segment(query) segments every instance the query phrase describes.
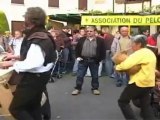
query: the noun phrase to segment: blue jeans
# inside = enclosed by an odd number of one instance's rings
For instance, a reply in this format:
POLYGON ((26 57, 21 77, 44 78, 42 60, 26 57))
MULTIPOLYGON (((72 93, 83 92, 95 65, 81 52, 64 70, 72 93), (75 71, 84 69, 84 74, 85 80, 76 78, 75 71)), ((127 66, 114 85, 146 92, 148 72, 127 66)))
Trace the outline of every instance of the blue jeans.
POLYGON ((105 69, 106 73, 107 76, 111 76, 111 75, 113 72, 113 63, 111 59, 110 52, 110 50, 106 50, 106 57, 104 61, 105 65, 105 69))
POLYGON ((82 88, 83 83, 85 74, 86 74, 87 68, 89 67, 91 74, 92 80, 91 84, 92 86, 92 90, 98 89, 99 88, 98 73, 99 63, 98 63, 93 60, 94 61, 89 61, 83 60, 79 62, 78 67, 77 76, 76 85, 75 89, 81 90, 82 88))
POLYGON ((54 74, 62 74, 63 70, 62 63, 61 61, 57 61, 57 64, 56 62, 55 67, 53 71, 54 74))
POLYGON ((72 72, 75 73, 77 73, 78 69, 78 64, 79 62, 76 58, 75 60, 72 72))
POLYGON ((66 71, 66 65, 68 61, 69 53, 69 49, 68 48, 64 48, 62 54, 63 59, 62 57, 63 61, 62 70, 63 71, 61 72, 66 71))
POLYGON ((116 72, 116 78, 115 78, 116 80, 116 84, 126 84, 127 85, 128 84, 129 76, 124 72, 116 72))

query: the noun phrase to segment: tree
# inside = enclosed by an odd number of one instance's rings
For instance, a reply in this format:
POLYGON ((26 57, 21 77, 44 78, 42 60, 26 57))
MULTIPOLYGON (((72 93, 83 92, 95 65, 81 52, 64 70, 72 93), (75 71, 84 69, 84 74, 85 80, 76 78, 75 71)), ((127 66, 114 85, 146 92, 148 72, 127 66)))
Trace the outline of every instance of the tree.
POLYGON ((5 13, 2 11, 0 11, 0 33, 4 33, 5 31, 9 31, 9 27, 7 19, 5 13))

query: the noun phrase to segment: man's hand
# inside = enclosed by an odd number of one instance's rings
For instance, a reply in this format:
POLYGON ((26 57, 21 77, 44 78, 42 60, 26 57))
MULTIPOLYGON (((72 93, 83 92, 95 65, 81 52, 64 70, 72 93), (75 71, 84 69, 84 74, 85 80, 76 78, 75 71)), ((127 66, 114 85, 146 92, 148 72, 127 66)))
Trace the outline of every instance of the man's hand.
POLYGON ((4 61, 0 63, 0 68, 7 69, 12 66, 13 66, 14 62, 15 61, 4 61))
POLYGON ((71 36, 68 38, 71 40, 74 38, 71 36))
POLYGON ((156 85, 160 90, 160 81, 158 81, 157 80, 156 85))
POLYGON ((80 57, 79 57, 78 56, 77 61, 80 61, 84 59, 80 57))
POLYGON ((21 57, 17 55, 17 56, 11 53, 8 53, 3 59, 3 61, 7 61, 11 60, 15 59, 13 60, 17 60, 21 57))
POLYGON ((127 70, 127 72, 129 75, 133 75, 137 73, 137 71, 138 73, 141 68, 141 65, 136 65, 131 68, 127 70))
POLYGON ((121 73, 122 72, 126 72, 126 70, 118 70, 117 71, 116 66, 115 64, 114 69, 115 71, 121 73))
POLYGON ((7 53, 5 57, 4 56, 3 61, 7 61, 13 59, 14 57, 15 56, 11 53, 7 53))
POLYGON ((155 74, 157 78, 160 78, 160 72, 157 70, 155 70, 155 74))

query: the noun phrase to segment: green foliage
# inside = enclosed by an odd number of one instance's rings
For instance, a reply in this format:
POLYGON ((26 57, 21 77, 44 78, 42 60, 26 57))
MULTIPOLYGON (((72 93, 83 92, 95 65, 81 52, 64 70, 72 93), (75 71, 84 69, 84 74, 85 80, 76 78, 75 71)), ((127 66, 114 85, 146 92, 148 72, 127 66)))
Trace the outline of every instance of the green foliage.
POLYGON ((102 11, 98 10, 93 10, 89 11, 89 13, 94 15, 95 14, 102 14, 102 11))
POLYGON ((0 11, 0 33, 4 33, 5 31, 9 31, 9 27, 7 19, 5 13, 2 11, 0 11))
POLYGON ((45 26, 47 30, 50 30, 53 26, 51 22, 50 21, 47 23, 46 24, 45 26))
POLYGON ((99 10, 92 10, 87 12, 92 15, 96 15, 107 14, 108 15, 113 14, 113 11, 110 10, 103 12, 99 10))
POLYGON ((153 7, 153 12, 156 13, 160 13, 160 4, 153 7))
POLYGON ((145 13, 151 13, 155 14, 153 13, 157 14, 160 13, 160 5, 155 5, 151 7, 146 7, 145 5, 142 12, 142 10, 138 12, 145 13))

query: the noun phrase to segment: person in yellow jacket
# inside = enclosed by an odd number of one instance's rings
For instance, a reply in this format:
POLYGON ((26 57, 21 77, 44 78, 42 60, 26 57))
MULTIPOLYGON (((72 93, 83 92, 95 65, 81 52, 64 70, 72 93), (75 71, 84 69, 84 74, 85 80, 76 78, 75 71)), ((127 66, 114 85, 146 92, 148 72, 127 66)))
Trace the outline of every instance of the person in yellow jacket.
POLYGON ((152 51, 147 48, 146 47, 146 37, 143 35, 136 35, 133 39, 132 48, 134 52, 124 61, 116 66, 116 70, 119 71, 126 71, 136 65, 140 65, 141 67, 141 69, 136 73, 132 75, 130 75, 130 79, 127 86, 125 88, 121 94, 119 100, 118 98, 118 103, 121 110, 126 120, 137 120, 136 116, 135 116, 133 111, 130 105, 130 101, 135 99, 139 99, 140 100, 141 108, 141 117, 145 120, 155 120, 155 117, 152 109, 150 103, 150 98, 149 94, 151 89, 155 86, 155 77, 156 61, 156 57, 152 51))

